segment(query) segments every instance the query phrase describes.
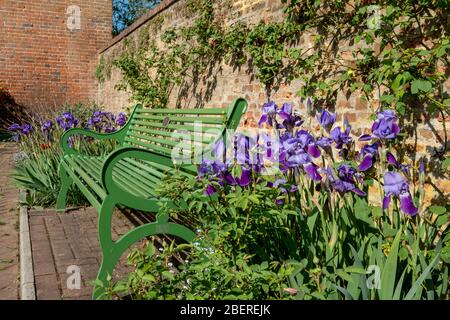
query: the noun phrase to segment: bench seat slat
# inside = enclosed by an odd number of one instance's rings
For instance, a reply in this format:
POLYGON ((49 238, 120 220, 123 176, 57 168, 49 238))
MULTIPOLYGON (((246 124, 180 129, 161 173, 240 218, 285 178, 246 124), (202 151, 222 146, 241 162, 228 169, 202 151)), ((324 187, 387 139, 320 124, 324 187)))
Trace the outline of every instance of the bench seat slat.
MULTIPOLYGON (((120 161, 117 163, 117 167, 121 169, 121 171, 125 173, 130 175, 133 178, 137 180, 141 183, 146 185, 146 188, 154 188, 156 184, 161 181, 157 177, 153 176, 148 173, 141 170, 139 170, 135 167, 124 161, 120 161)), ((151 192, 151 189, 149 189, 149 192, 151 192)))
POLYGON ((124 159, 124 161, 128 162, 128 163, 150 173, 151 174, 161 179, 165 176, 164 172, 158 171, 154 165, 149 165, 147 162, 143 161, 136 161, 135 159, 127 158, 128 159, 124 159))
POLYGON ((178 146, 187 148, 191 146, 190 144, 182 144, 180 140, 178 141, 153 137, 149 135, 143 135, 132 132, 128 135, 135 138, 142 139, 156 143, 157 143, 169 146, 174 146, 172 147, 178 146))
POLYGON ((100 187, 100 185, 90 176, 86 173, 86 171, 81 168, 77 162, 74 157, 66 157, 65 160, 66 161, 75 169, 77 174, 79 174, 87 185, 102 199, 106 198, 106 193, 104 189, 100 187))
POLYGON ((113 180, 115 180, 118 185, 118 186, 136 196, 145 198, 149 198, 153 195, 147 190, 151 188, 144 189, 146 188, 140 184, 136 183, 136 181, 131 177, 124 172, 120 170, 116 170, 113 174, 113 180))
POLYGON ((83 193, 91 204, 98 210, 100 209, 101 205, 96 196, 83 182, 83 181, 78 178, 78 176, 72 167, 67 163, 63 161, 64 162, 60 162, 70 176, 72 176, 74 182, 79 188, 83 193))
POLYGON ((196 133, 202 132, 202 133, 210 131, 212 135, 214 133, 218 134, 222 132, 224 127, 223 125, 219 127, 220 126, 209 126, 203 125, 199 126, 189 125, 183 125, 171 124, 165 125, 162 123, 147 121, 136 120, 132 120, 132 127, 133 129, 136 125, 140 125, 146 127, 160 128, 164 129, 183 130, 196 133))
POLYGON ((200 108, 194 109, 156 109, 144 108, 140 110, 139 109, 138 114, 146 113, 147 114, 183 114, 206 115, 223 115, 227 114, 228 109, 224 108, 206 108, 198 109, 200 108))
POLYGON ((170 118, 170 123, 176 122, 187 123, 192 123, 213 124, 217 124, 221 125, 224 123, 225 119, 221 118, 205 117, 194 116, 188 117, 172 117, 153 115, 137 115, 133 118, 138 119, 151 120, 162 121, 166 118, 170 118))
POLYGON ((206 144, 213 142, 216 137, 213 135, 208 135, 204 134, 200 135, 197 135, 187 132, 184 133, 180 131, 171 131, 155 130, 147 129, 149 128, 134 126, 136 127, 131 127, 129 132, 138 133, 145 133, 150 134, 156 136, 169 137, 173 138, 175 132, 178 136, 179 138, 182 133, 184 139, 185 135, 189 134, 190 137, 189 137, 192 141, 201 143, 206 144))
POLYGON ((127 137, 125 138, 125 142, 132 145, 137 145, 146 149, 151 150, 157 151, 166 155, 169 156, 171 155, 172 149, 154 144, 138 140, 133 137, 127 137))
MULTIPOLYGON (((136 195, 148 197, 149 195, 153 196, 156 194, 152 191, 155 185, 153 182, 150 186, 148 181, 140 177, 139 173, 135 172, 130 176, 129 175, 130 172, 124 172, 124 170, 119 170, 123 168, 122 161, 117 164, 117 168, 113 171, 113 178, 117 179, 120 184, 124 185, 128 188, 132 189, 136 195), (147 185, 146 191, 142 190, 137 183, 132 179, 138 179, 142 183, 147 185)), ((100 177, 102 166, 102 161, 94 158, 83 158, 79 159, 84 162, 85 165, 90 167, 92 169, 88 172, 95 172, 97 176, 97 180, 99 185, 101 186, 101 177, 100 177)))

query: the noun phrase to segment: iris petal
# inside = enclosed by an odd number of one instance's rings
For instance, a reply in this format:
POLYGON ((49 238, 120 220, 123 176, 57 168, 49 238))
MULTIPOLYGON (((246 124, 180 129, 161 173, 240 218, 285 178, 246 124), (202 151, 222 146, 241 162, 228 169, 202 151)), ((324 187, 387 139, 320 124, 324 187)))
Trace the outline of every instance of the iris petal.
POLYGON ((359 141, 369 141, 373 139, 373 136, 368 134, 363 134, 365 135, 360 136, 359 141))
POLYGON ((319 148, 314 144, 310 144, 308 147, 308 153, 315 158, 319 157, 321 154, 321 152, 319 148))
POLYGON ((365 196, 367 195, 366 192, 363 191, 355 187, 356 188, 352 189, 352 193, 353 192, 358 195, 361 196, 365 196))
POLYGON ((214 187, 212 185, 208 185, 205 190, 204 193, 205 194, 209 196, 215 193, 216 192, 214 187))
POLYGON ((396 159, 392 153, 388 152, 386 155, 387 162, 392 165, 396 167, 396 168, 398 167, 398 163, 396 159))
POLYGON ((405 192, 405 193, 400 194, 399 198, 400 200, 400 209, 405 213, 411 216, 413 216, 417 214, 418 210, 416 206, 415 206, 411 195, 409 192, 405 192))
POLYGON ((383 210, 387 209, 389 206, 390 202, 390 198, 389 196, 385 196, 383 199, 383 210))
POLYGON ((322 178, 317 169, 319 169, 314 164, 310 163, 304 165, 304 168, 306 172, 309 176, 312 179, 316 181, 320 181, 321 179, 322 178))
POLYGON ((263 114, 260 119, 258 123, 258 126, 260 126, 264 123, 267 123, 268 117, 268 115, 267 114, 263 114))
POLYGON ((244 187, 250 184, 251 178, 251 171, 247 169, 244 169, 242 172, 241 176, 240 178, 236 178, 237 183, 242 187, 244 187))
POLYGON ((371 168, 373 164, 373 161, 372 163, 373 156, 369 154, 367 154, 364 158, 363 160, 358 167, 358 170, 363 171, 365 171, 371 168))

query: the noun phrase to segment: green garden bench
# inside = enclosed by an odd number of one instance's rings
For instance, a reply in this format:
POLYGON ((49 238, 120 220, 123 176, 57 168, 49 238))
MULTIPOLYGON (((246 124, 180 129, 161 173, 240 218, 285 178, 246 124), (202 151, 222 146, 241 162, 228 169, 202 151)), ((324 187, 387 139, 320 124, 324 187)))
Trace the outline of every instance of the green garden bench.
MULTIPOLYGON (((114 133, 102 134, 87 130, 76 128, 66 131, 61 138, 61 143, 64 154, 59 167, 62 185, 57 201, 57 211, 64 211, 68 189, 74 182, 99 214, 98 225, 98 233, 102 254, 102 261, 97 277, 96 283, 102 283, 106 285, 108 277, 112 275, 116 263, 129 246, 146 237, 158 234, 165 234, 175 236, 189 242, 195 237, 195 233, 185 226, 169 221, 169 216, 158 213, 162 202, 171 207, 179 208, 180 204, 156 197, 155 189, 163 178, 172 172, 174 168, 186 175, 197 175, 196 166, 192 164, 175 164, 171 154, 201 146, 206 153, 210 151, 212 142, 222 138, 226 141, 226 129, 235 130, 238 126, 241 118, 247 107, 247 101, 241 98, 236 100, 227 108, 183 109, 151 109, 136 105, 126 125, 114 133), (145 224, 135 228, 115 241, 112 240, 111 227, 112 217, 115 207, 124 207, 149 212, 157 213, 155 222, 145 224), (84 155, 69 147, 69 137, 81 135, 101 139, 116 139, 119 147, 105 157, 84 155), (186 137, 194 143, 186 146, 186 137)), ((92 298, 97 299, 103 297, 104 289, 101 285, 95 285, 92 298)))

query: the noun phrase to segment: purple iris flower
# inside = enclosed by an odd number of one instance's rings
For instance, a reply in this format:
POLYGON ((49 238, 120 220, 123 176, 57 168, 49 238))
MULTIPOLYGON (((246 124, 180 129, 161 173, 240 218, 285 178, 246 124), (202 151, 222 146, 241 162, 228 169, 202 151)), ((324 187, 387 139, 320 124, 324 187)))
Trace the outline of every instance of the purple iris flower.
POLYGON ((374 137, 372 135, 368 134, 363 134, 365 135, 361 135, 358 140, 361 141, 371 141, 374 137))
POLYGON ((386 159, 388 163, 389 164, 393 166, 397 169, 400 169, 407 177, 409 174, 409 170, 411 166, 410 164, 400 164, 392 153, 388 152, 386 154, 386 159))
POLYGON ((423 156, 420 160, 419 169, 419 173, 420 175, 424 175, 425 173, 425 168, 424 159, 423 156))
POLYGON ((277 115, 278 106, 273 101, 269 101, 263 105, 262 112, 263 113, 258 123, 258 126, 260 126, 264 123, 266 123, 270 126, 273 126, 273 123, 275 119, 276 113, 277 115))
POLYGON ((378 152, 379 144, 375 142, 375 143, 369 145, 365 145, 360 151, 358 156, 359 158, 363 158, 362 162, 359 164, 358 169, 360 171, 366 171, 372 167, 374 159, 378 156, 378 152))
POLYGON ((29 134, 33 131, 33 127, 29 124, 23 124, 21 127, 21 134, 25 136, 29 134))
POLYGON ((212 146, 213 156, 214 154, 215 159, 220 160, 218 159, 222 160, 224 158, 225 150, 225 145, 222 139, 218 139, 220 140, 215 141, 212 146))
POLYGON ((215 188, 211 185, 207 185, 206 189, 204 190, 204 194, 210 196, 216 192, 215 188))
POLYGON ((316 145, 321 146, 319 147, 325 148, 330 147, 333 141, 333 139, 326 137, 322 137, 316 141, 316 145))
POLYGON ((114 114, 110 112, 99 111, 95 111, 87 123, 87 129, 93 130, 99 132, 111 133, 116 131, 115 123, 116 119, 114 114))
POLYGON ((320 115, 318 114, 316 117, 322 127, 328 131, 330 131, 332 127, 336 120, 336 114, 333 114, 329 112, 325 109, 324 108, 320 115))
POLYGON ((53 126, 53 122, 50 120, 48 120, 43 123, 41 128, 43 133, 43 135, 46 140, 50 140, 52 136, 53 126))
POLYGON ((287 138, 283 143, 283 147, 285 151, 289 154, 296 154, 306 152, 310 155, 316 158, 320 156, 321 154, 320 150, 316 144, 314 137, 305 130, 299 130, 294 138, 287 138))
POLYGON ((372 133, 377 137, 381 139, 393 139, 397 136, 400 131, 401 130, 396 122, 398 118, 393 110, 386 110, 377 114, 377 120, 373 123, 372 128, 372 133))
POLYGON ((425 175, 425 169, 426 171, 425 166, 424 160, 423 156, 420 160, 419 167, 419 180, 421 183, 422 184, 424 183, 425 175))
POLYGON ((319 167, 312 162, 311 162, 304 164, 303 167, 308 176, 315 181, 321 181, 322 177, 319 172, 319 167))
POLYGON ((234 137, 234 155, 235 159, 238 164, 249 164, 251 163, 250 150, 254 148, 257 144, 255 139, 254 138, 247 135, 241 134, 239 134, 234 137))
POLYGON ((56 119, 56 121, 61 128, 66 131, 67 130, 76 127, 78 124, 78 119, 76 119, 74 115, 73 116, 70 112, 66 112, 61 115, 63 116, 58 116, 56 119))
POLYGON ((293 168, 297 167, 300 165, 304 165, 311 162, 312 161, 310 155, 303 151, 301 151, 299 152, 294 154, 287 157, 286 162, 287 166, 293 168))
POLYGON ((44 122, 42 126, 42 130, 45 132, 49 132, 53 130, 53 122, 50 120, 48 120, 44 122))
POLYGON ((262 141, 256 145, 256 162, 254 168, 253 168, 255 172, 269 164, 269 165, 274 163, 280 161, 281 148, 279 140, 274 138, 270 135, 264 133, 260 136, 262 137, 262 141))
POLYGON ((214 161, 207 159, 203 159, 197 170, 198 172, 199 177, 210 176, 219 176, 223 174, 226 170, 226 165, 223 163, 219 161, 214 161))
POLYGON ((8 131, 12 132, 16 132, 21 129, 21 126, 19 124, 15 123, 13 124, 8 127, 8 131))
POLYGON ((116 123, 117 123, 117 125, 121 127, 125 125, 128 119, 127 115, 123 112, 120 112, 118 115, 116 123))
POLYGON ((19 124, 15 123, 11 125, 10 125, 7 130, 12 133, 13 133, 12 140, 15 142, 19 142, 20 138, 20 132, 21 126, 19 124))
POLYGON ((284 103, 278 113, 280 117, 280 118, 285 119, 289 118, 289 117, 292 113, 292 105, 288 103, 284 103))
POLYGON ((320 156, 321 154, 320 150, 317 146, 314 137, 308 132, 304 130, 301 130, 297 132, 296 136, 301 147, 306 151, 312 156, 316 158, 320 156))
POLYGON ((242 168, 242 172, 240 177, 233 177, 229 172, 225 172, 224 177, 225 182, 230 185, 234 186, 238 185, 242 187, 248 186, 250 184, 251 180, 251 170, 246 168, 242 168))
POLYGON ((308 176, 312 179, 319 182, 322 178, 318 171, 319 167, 312 162, 311 156, 307 153, 302 150, 298 152, 291 155, 287 155, 287 158, 282 163, 289 168, 295 168, 301 166, 305 171, 308 176))
POLYGON ((333 129, 330 133, 330 138, 335 142, 337 150, 338 149, 343 149, 341 148, 345 145, 349 145, 351 143, 352 139, 350 135, 351 126, 349 125, 347 120, 345 119, 344 123, 345 127, 345 131, 341 132, 341 128, 339 126, 333 129))
POLYGON ((284 103, 282 106, 281 110, 278 111, 279 117, 283 120, 282 124, 277 126, 278 130, 279 129, 285 128, 288 132, 292 132, 294 128, 300 126, 304 122, 301 117, 300 115, 296 114, 293 113, 292 109, 292 105, 288 103, 284 103))
POLYGON ((287 186, 286 187, 287 181, 286 179, 278 179, 273 182, 274 183, 270 182, 268 184, 269 187, 279 188, 282 193, 290 193, 294 192, 298 190, 297 186, 293 185, 287 186), (289 189, 286 188, 289 187, 289 189))
POLYGON ((341 193, 345 193, 351 191, 360 196, 365 196, 366 194, 365 192, 356 187, 356 182, 355 178, 357 178, 357 173, 355 169, 344 163, 340 165, 337 169, 337 177, 335 177, 330 166, 327 169, 327 176, 330 183, 333 188, 337 191, 341 193))
POLYGON ((409 185, 403 175, 397 172, 387 171, 384 176, 384 188, 385 196, 383 200, 383 209, 387 209, 389 206, 391 196, 398 197, 400 201, 400 209, 405 213, 411 216, 417 215, 418 210, 414 203, 411 195, 409 189, 409 185))

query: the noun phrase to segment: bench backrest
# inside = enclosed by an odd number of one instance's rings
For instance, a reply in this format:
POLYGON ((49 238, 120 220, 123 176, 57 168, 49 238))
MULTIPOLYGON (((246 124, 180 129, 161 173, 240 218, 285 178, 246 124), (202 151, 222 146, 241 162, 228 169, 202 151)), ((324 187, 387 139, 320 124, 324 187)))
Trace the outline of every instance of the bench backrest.
MULTIPOLYGON (((171 156, 174 148, 178 151, 197 149, 202 148, 203 152, 207 152, 211 143, 221 138, 226 141, 225 133, 227 129, 236 130, 242 116, 245 112, 247 108, 247 100, 240 98, 232 102, 228 108, 181 109, 156 109, 144 108, 140 105, 136 106, 127 125, 126 132, 122 142, 124 146, 131 146, 151 150, 164 155, 171 156)), ((195 152, 187 152, 193 154, 195 152)))

